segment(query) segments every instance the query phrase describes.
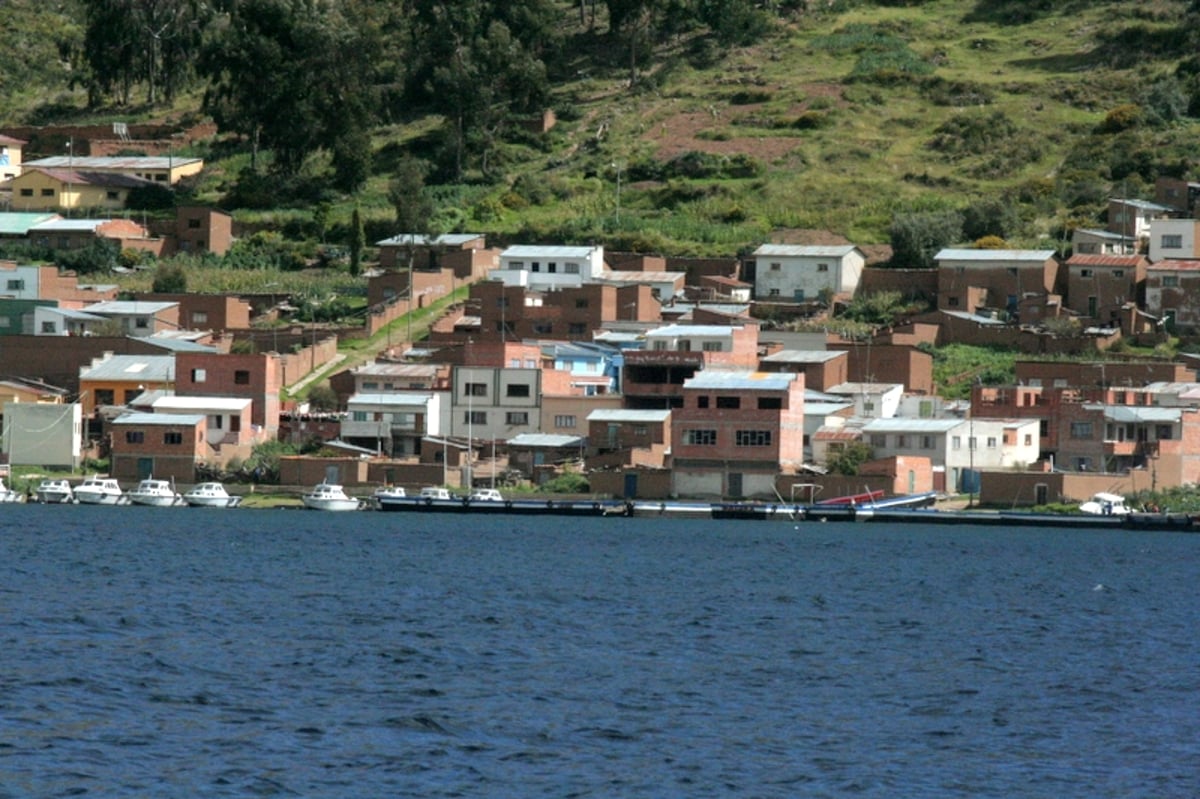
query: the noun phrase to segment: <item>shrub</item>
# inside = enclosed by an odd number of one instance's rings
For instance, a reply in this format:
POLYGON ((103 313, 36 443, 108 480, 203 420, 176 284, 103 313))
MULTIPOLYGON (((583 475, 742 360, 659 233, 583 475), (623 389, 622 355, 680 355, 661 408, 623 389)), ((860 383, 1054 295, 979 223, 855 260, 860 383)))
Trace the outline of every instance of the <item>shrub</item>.
POLYGON ((1141 106, 1134 104, 1123 104, 1109 111, 1098 128, 1098 132, 1105 133, 1118 133, 1135 127, 1140 124, 1144 116, 1141 106))
POLYGON ((182 266, 170 263, 165 263, 156 268, 152 289, 154 293, 175 294, 187 293, 187 276, 182 266))

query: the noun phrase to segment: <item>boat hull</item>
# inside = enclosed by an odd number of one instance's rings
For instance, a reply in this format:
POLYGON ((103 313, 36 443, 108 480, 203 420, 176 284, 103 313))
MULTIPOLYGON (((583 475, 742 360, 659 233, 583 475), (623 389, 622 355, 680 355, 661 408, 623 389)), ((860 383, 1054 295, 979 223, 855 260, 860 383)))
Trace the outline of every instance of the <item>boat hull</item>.
POLYGON ((359 510, 360 504, 357 499, 342 499, 312 498, 307 496, 302 498, 302 502, 306 508, 313 510, 339 512, 355 511, 359 510))

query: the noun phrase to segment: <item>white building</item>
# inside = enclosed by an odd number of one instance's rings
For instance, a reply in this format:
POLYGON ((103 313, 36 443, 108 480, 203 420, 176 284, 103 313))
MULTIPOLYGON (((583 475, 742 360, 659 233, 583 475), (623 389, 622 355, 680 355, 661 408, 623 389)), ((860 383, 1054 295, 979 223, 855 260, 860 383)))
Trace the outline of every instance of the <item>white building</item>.
POLYGON ((453 371, 450 422, 447 434, 452 436, 505 441, 523 433, 539 433, 541 424, 541 369, 535 368, 456 366, 453 371))
POLYGON ((880 418, 891 418, 897 415, 904 393, 904 384, 856 382, 847 382, 829 388, 825 392, 853 403, 855 416, 867 419, 880 418))
POLYGON ((347 402, 347 415, 341 426, 341 437, 352 442, 360 441, 386 449, 393 457, 420 454, 420 443, 423 437, 440 435, 442 428, 442 395, 437 392, 387 392, 383 393, 361 393, 351 396, 347 402))
POLYGON ((801 302, 817 300, 823 293, 836 294, 852 293, 857 290, 866 259, 864 253, 854 245, 820 246, 776 244, 764 244, 753 253, 756 263, 754 296, 758 299, 773 299, 784 302, 801 302))
POLYGON ((1165 260, 1187 260, 1200 258, 1200 250, 1197 245, 1200 240, 1200 221, 1193 219, 1155 219, 1150 222, 1149 235, 1149 258, 1153 265, 1165 260))
POLYGON ((255 436, 245 436, 243 428, 248 422, 253 399, 247 398, 231 397, 166 395, 156 398, 151 404, 152 413, 159 414, 200 415, 206 416, 206 442, 215 447, 225 443, 236 444, 255 436))
POLYGON ((571 246, 517 245, 501 251, 499 267, 489 273, 489 278, 502 280, 506 286, 522 286, 533 291, 550 291, 562 288, 576 288, 587 282, 593 282, 602 276, 605 271, 603 246, 571 246))

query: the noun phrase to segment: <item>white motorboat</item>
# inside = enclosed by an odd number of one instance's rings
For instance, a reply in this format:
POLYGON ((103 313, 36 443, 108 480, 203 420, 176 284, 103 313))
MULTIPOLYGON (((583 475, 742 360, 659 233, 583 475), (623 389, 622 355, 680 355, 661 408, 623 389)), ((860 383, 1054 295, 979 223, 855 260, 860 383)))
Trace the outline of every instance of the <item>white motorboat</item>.
POLYGON ((158 507, 168 507, 181 506, 185 504, 183 498, 174 488, 173 484, 168 480, 155 479, 151 477, 140 481, 137 487, 128 493, 128 497, 131 503, 139 505, 158 507))
POLYGON ((492 488, 477 488, 468 496, 468 501, 472 503, 479 502, 503 502, 504 498, 499 490, 492 488))
POLYGON ((15 503, 24 501, 25 497, 22 493, 8 488, 2 479, 0 479, 0 503, 15 503))
POLYGON ((323 481, 301 497, 304 505, 308 509, 331 511, 351 511, 358 510, 360 506, 359 500, 348 496, 341 485, 328 483, 323 481))
POLYGON ((82 504, 112 505, 127 504, 129 500, 125 495, 117 479, 101 477, 97 475, 85 479, 74 491, 76 500, 82 504))
POLYGON ((1126 506, 1124 496, 1106 492, 1098 492, 1089 500, 1080 504, 1079 509, 1082 513, 1097 515, 1105 515, 1122 516, 1127 515, 1132 511, 1126 506))
POLYGON ((221 482, 206 482, 197 484, 191 489, 183 494, 183 499, 189 506, 200 507, 232 508, 238 506, 242 500, 241 496, 230 495, 221 482))
POLYGON ((45 504, 69 504, 75 501, 74 492, 69 481, 65 479, 43 479, 39 484, 35 493, 38 502, 45 504))
POLYGON ((378 508, 382 508, 382 501, 393 499, 403 499, 408 497, 406 490, 401 486, 381 486, 374 491, 371 498, 371 502, 374 507, 378 508))
POLYGON ((418 496, 423 500, 444 500, 448 501, 454 499, 449 490, 443 487, 433 486, 426 486, 421 489, 418 496))

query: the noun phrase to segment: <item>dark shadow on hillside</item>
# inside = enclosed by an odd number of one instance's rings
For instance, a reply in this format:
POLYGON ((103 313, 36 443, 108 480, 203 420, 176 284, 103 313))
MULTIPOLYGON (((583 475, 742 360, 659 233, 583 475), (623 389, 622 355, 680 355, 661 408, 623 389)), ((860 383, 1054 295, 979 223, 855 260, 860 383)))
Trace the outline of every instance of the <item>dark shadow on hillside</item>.
POLYGON ((1054 55, 1041 58, 1017 59, 1010 63, 1026 68, 1052 72, 1072 73, 1096 67, 1111 69, 1129 69, 1157 60, 1171 60, 1185 56, 1194 50, 1191 43, 1192 34, 1181 26, 1167 31, 1152 30, 1140 24, 1120 30, 1108 35, 1098 34, 1096 46, 1084 52, 1054 55))
POLYGON ((1067 16, 1079 10, 1095 5, 1094 0, 1076 0, 1072 2, 1063 2, 1063 0, 977 0, 974 8, 963 17, 963 23, 983 23, 997 25, 1014 25, 1027 24, 1041 18, 1053 15, 1067 16))

